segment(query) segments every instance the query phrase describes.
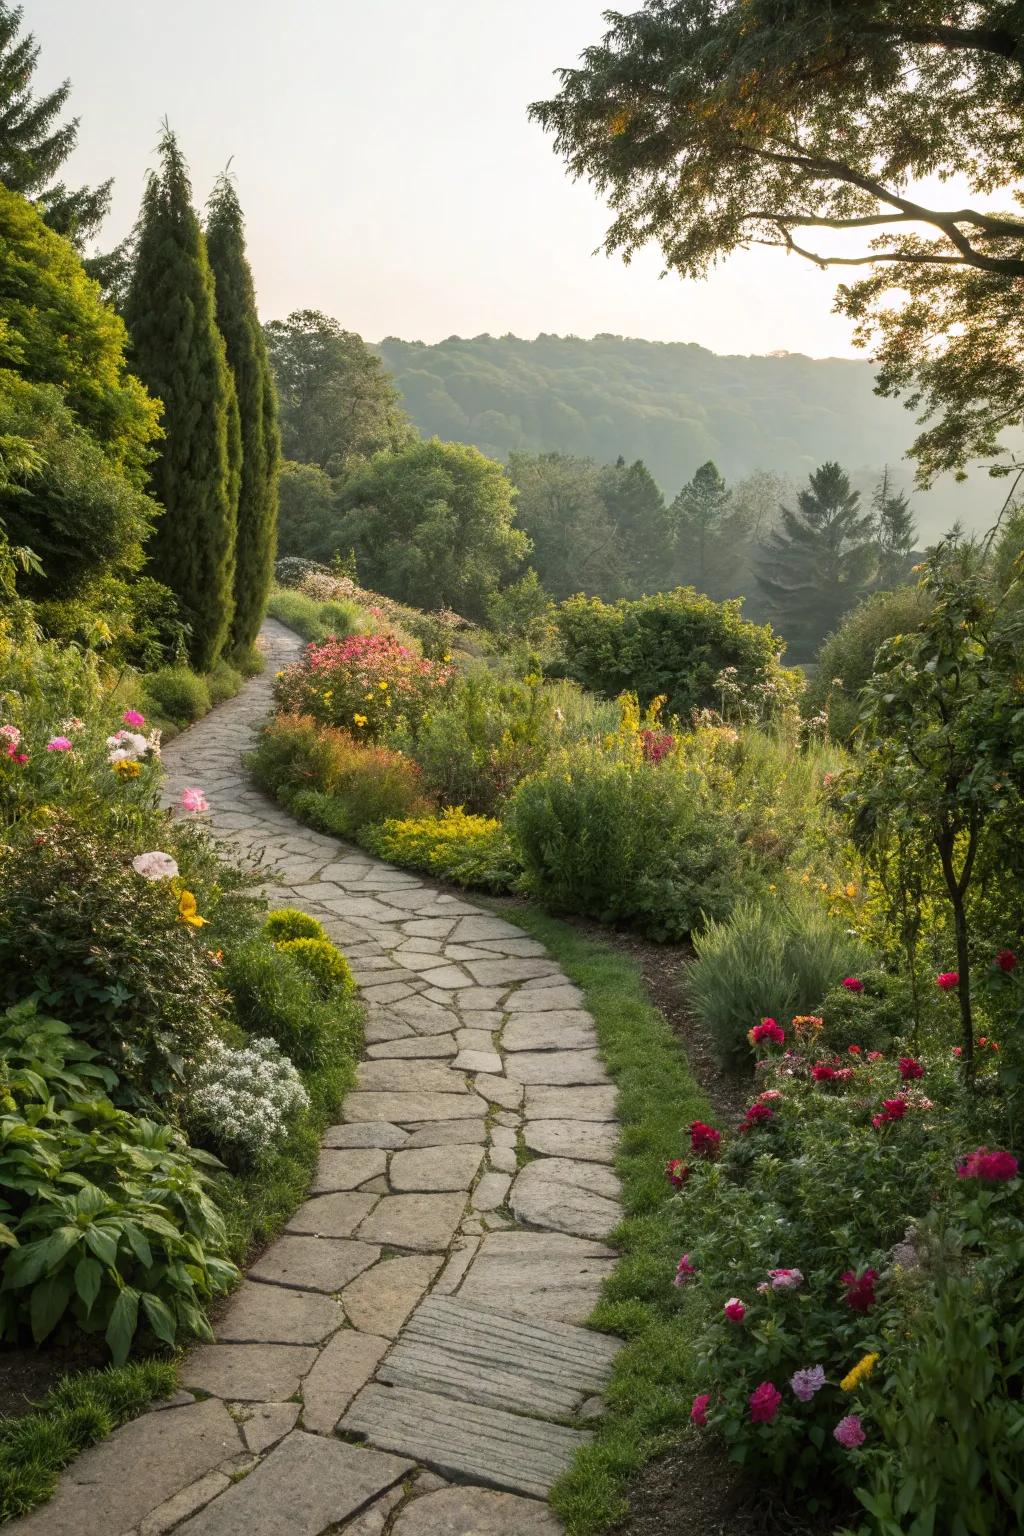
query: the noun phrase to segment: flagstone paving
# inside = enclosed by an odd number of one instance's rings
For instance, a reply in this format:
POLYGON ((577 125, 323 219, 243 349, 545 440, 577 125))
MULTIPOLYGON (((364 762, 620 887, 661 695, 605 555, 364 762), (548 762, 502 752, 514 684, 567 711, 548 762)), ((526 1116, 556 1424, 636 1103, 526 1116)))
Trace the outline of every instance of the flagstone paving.
POLYGON ((301 654, 300 638, 270 619, 262 632, 268 672, 167 746, 168 804, 188 785, 204 789, 211 831, 266 870, 271 904, 296 906, 316 917, 349 958, 366 1004, 366 1053, 337 1125, 328 1130, 308 1198, 230 1298, 213 1342, 194 1351, 182 1365, 180 1394, 82 1455, 64 1476, 54 1498, 17 1527, 44 1536, 165 1536, 321 1536, 559 1536, 562 1527, 543 1500, 577 1448, 587 1442, 619 1343, 581 1328, 616 1260, 605 1240, 620 1217, 614 1097, 583 997, 537 943, 503 920, 359 850, 303 827, 253 786, 241 761, 270 705, 273 672, 301 654))

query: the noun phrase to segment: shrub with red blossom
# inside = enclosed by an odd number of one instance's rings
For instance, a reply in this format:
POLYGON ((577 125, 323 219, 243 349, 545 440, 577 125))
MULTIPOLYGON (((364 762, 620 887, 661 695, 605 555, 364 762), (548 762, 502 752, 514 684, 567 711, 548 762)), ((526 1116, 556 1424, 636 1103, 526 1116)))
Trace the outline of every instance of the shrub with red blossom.
POLYGON ((344 728, 371 738, 380 735, 389 723, 399 717, 416 724, 431 700, 445 691, 453 676, 453 668, 418 656, 389 632, 366 635, 354 635, 341 640, 332 637, 319 644, 309 644, 301 660, 285 670, 275 683, 274 696, 279 710, 312 716, 321 724, 344 728))
POLYGON ((959 984, 959 973, 954 971, 940 973, 936 976, 935 981, 936 986, 941 990, 948 992, 956 989, 959 984))
POLYGON ((845 1290, 845 1302, 853 1310, 860 1313, 866 1313, 875 1305, 876 1299, 875 1287, 879 1274, 875 1269, 868 1267, 859 1274, 852 1270, 844 1271, 840 1278, 845 1290))
POLYGON ((905 1082, 919 1079, 924 1076, 924 1066, 914 1058, 904 1056, 899 1058, 898 1066, 901 1078, 905 1082))
POLYGON ((783 1029, 774 1018, 766 1017, 748 1031, 748 1039, 752 1045, 773 1044, 784 1044, 785 1034, 783 1029))
POLYGON ((640 729, 639 735, 642 752, 645 760, 654 764, 658 764, 671 753, 676 744, 675 736, 669 732, 662 732, 648 728, 640 729))
POLYGON ((775 1419, 782 1401, 781 1394, 772 1383, 767 1381, 761 1383, 748 1397, 750 1420, 753 1424, 770 1423, 775 1419))
POLYGON ((716 1158, 720 1149, 721 1133, 713 1127, 701 1121, 696 1121, 691 1124, 690 1130, 691 1148, 696 1155, 709 1159, 716 1158))
POLYGON ((1019 1177, 1019 1160, 1011 1153, 1004 1150, 990 1151, 984 1147, 979 1147, 975 1152, 968 1154, 958 1163, 956 1171, 958 1179, 977 1179, 987 1183, 1008 1182, 1019 1177))

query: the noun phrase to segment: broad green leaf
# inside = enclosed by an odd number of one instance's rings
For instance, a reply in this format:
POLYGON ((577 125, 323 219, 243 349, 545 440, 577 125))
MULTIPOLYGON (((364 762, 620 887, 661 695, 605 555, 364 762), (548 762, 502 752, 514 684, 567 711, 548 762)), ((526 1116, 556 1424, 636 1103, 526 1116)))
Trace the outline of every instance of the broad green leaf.
POLYGON ((15 1247, 19 1247, 19 1241, 12 1230, 0 1221, 0 1243, 6 1246, 15 1247))
POLYGON ((85 1230, 84 1237, 85 1243, 100 1262, 107 1268, 112 1268, 116 1267, 117 1244, 112 1234, 100 1226, 93 1224, 85 1230))
POLYGON ((122 1365, 127 1358, 132 1340, 137 1326, 139 1294, 133 1287, 124 1286, 120 1292, 113 1306, 105 1336, 115 1365, 122 1365))
POLYGON ((65 1311, 72 1289, 71 1275, 67 1271, 42 1279, 33 1288, 30 1305, 31 1328, 34 1342, 39 1343, 49 1335, 65 1311))
POLYGON ((163 1301, 153 1294, 146 1292, 141 1295, 142 1306, 150 1326, 157 1337, 169 1344, 174 1344, 176 1332, 176 1324, 173 1316, 163 1301))
POLYGON ((83 1256, 77 1263, 74 1274, 75 1287, 87 1310, 91 1310, 102 1283, 103 1267, 95 1258, 83 1256))

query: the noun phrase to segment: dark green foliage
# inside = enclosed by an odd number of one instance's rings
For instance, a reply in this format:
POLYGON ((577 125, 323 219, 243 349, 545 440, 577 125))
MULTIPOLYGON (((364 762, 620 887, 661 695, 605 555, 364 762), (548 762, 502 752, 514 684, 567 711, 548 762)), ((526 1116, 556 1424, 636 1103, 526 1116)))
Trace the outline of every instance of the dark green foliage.
POLYGON ((673 568, 677 579, 718 601, 742 595, 747 570, 744 555, 751 536, 751 521, 744 509, 734 504, 732 495, 714 462, 709 461, 698 468, 691 480, 679 493, 669 510, 675 544, 673 568))
POLYGON ((830 987, 813 1011, 824 1020, 823 1045, 833 1052, 845 1053, 850 1046, 860 1046, 863 1052, 873 1050, 890 1051, 895 1041, 906 1038, 914 1026, 916 1006, 910 983, 905 977, 872 968, 858 970, 855 977, 864 983, 864 991, 854 991, 837 984, 830 987))
POLYGON ((241 673, 222 659, 217 664, 205 680, 208 688, 211 707, 237 696, 243 685, 244 679, 241 673))
POLYGON ((330 560, 337 552, 337 525, 340 515, 336 485, 329 475, 317 465, 301 463, 286 459, 282 463, 278 484, 279 500, 278 543, 280 555, 317 560, 330 560))
POLYGON ((879 584, 888 587, 900 585, 910 579, 917 536, 916 518, 906 493, 892 489, 887 468, 872 500, 872 507, 876 520, 875 536, 877 551, 879 584))
POLYGON ((402 449, 415 435, 398 403, 399 394, 378 359, 355 333, 343 330, 337 321, 318 311, 302 310, 265 326, 265 337, 279 397, 282 448, 285 458, 319 466, 337 479, 378 451, 402 449))
POLYGON ((225 959, 225 977, 232 996, 237 1020, 249 1034, 270 1036, 300 1069, 321 1069, 337 1058, 352 1059, 358 1052, 360 1036, 360 1014, 356 1002, 339 991, 325 999, 317 982, 310 977, 301 963, 259 938, 233 947, 225 959))
POLYGON ((611 698, 625 691, 636 692, 644 706, 657 696, 666 696, 668 712, 687 718, 694 709, 718 706, 716 680, 725 667, 737 668, 737 684, 744 689, 764 678, 774 665, 780 642, 768 626, 757 626, 742 620, 739 602, 716 603, 686 587, 633 602, 601 603, 599 599, 573 598, 559 607, 557 622, 569 673, 586 687, 611 698))
POLYGON ((862 705, 861 692, 873 673, 876 654, 883 643, 895 636, 913 631, 921 624, 929 611, 930 603, 927 593, 917 586, 901 586, 889 591, 872 594, 848 612, 840 625, 825 641, 816 659, 814 676, 805 695, 805 713, 812 714, 823 711, 827 714, 829 735, 835 740, 848 743, 859 720, 862 705))
POLYGON ((781 508, 781 526, 767 538, 758 564, 757 579, 776 624, 785 635, 795 659, 810 660, 824 636, 860 597, 872 574, 876 558, 873 542, 874 520, 872 514, 860 511, 860 494, 852 489, 848 477, 838 464, 830 461, 811 474, 808 488, 798 494, 798 509, 781 508))
POLYGON ((79 244, 91 237, 108 210, 112 182, 108 181, 95 188, 72 189, 55 179, 75 148, 78 135, 78 119, 59 121, 70 94, 70 81, 65 80, 52 91, 34 96, 31 83, 37 66, 40 51, 31 32, 19 37, 25 8, 0 3, 0 181, 6 188, 37 201, 49 226, 79 244))
POLYGON ((435 438, 393 453, 381 453, 346 482, 343 492, 344 515, 339 530, 339 547, 355 549, 360 577, 367 586, 411 605, 429 609, 447 606, 470 618, 484 619, 489 595, 508 580, 529 550, 526 537, 515 527, 512 488, 500 465, 468 445, 442 442, 435 438))
POLYGON ((251 271, 246 254, 242 211, 229 176, 219 178, 210 201, 206 232, 209 258, 215 281, 218 325, 225 342, 228 363, 233 375, 239 415, 240 455, 232 649, 245 649, 253 643, 262 620, 276 556, 277 480, 279 449, 276 394, 258 314, 251 271))
POLYGON ((598 492, 613 527, 629 573, 631 589, 638 594, 663 589, 672 546, 672 528, 663 496, 645 464, 639 459, 629 465, 620 455, 615 464, 605 466, 598 476, 598 492))
POLYGON ((512 452, 509 457, 508 474, 516 488, 516 521, 532 542, 531 560, 546 591, 559 600, 583 590, 606 599, 621 596, 633 588, 620 539, 600 492, 600 471, 593 461, 555 452, 536 454, 512 452))
POLYGON ((145 677, 143 686, 147 704, 153 713, 178 725, 189 725, 210 710, 212 703, 210 689, 205 679, 183 666, 161 668, 145 677))
POLYGON ((227 639, 232 618, 237 506, 232 497, 231 421, 234 386, 216 319, 214 283, 199 222, 192 207, 188 171, 173 134, 167 129, 160 142, 160 170, 149 177, 137 228, 135 264, 125 306, 134 366, 149 389, 163 401, 165 438, 153 472, 153 490, 166 509, 149 548, 152 574, 173 590, 190 627, 189 650, 192 664, 204 672, 215 664, 227 639))
POLYGON ((63 1377, 32 1413, 16 1418, 0 1419, 0 1523, 25 1514, 52 1495, 61 1469, 70 1463, 81 1450, 110 1433, 114 1428, 150 1409, 154 1402, 171 1396, 176 1384, 176 1371, 173 1362, 153 1359, 63 1377))
POLYGON ((268 613, 309 641, 322 641, 331 636, 340 639, 357 632, 366 621, 358 605, 352 602, 336 601, 319 602, 296 591, 283 590, 273 593, 268 604, 268 613))

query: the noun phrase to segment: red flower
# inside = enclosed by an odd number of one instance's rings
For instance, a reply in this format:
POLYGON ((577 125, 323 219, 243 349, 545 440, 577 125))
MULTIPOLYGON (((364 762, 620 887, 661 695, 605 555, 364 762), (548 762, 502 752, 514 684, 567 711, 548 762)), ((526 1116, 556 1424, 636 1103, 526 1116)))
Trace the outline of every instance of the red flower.
POLYGON ((758 1102, 750 1106, 746 1112, 746 1117, 739 1127, 740 1132, 746 1132, 754 1128, 759 1124, 767 1124, 774 1116, 774 1111, 769 1104, 758 1102))
POLYGON ((957 1177, 961 1179, 975 1178, 987 1182, 1007 1182, 1018 1177, 1019 1165, 1017 1158, 1008 1151, 998 1151, 990 1152, 987 1148, 981 1147, 961 1160, 956 1168, 957 1177))
POLYGON ((878 1277, 877 1271, 872 1268, 866 1268, 859 1276, 851 1269, 840 1275, 841 1282, 846 1288, 845 1300, 852 1310, 863 1313, 868 1312, 875 1303, 875 1283, 878 1277))
POLYGON ((723 1305, 723 1311, 726 1318, 737 1323, 742 1321, 745 1315, 746 1309, 745 1305, 738 1297, 732 1297, 723 1305))
POLYGON ((847 977, 842 982, 842 986, 849 991, 856 993, 860 993, 864 991, 864 982, 854 977, 847 977))
POLYGON ((771 1423, 776 1416, 782 1400, 781 1393, 769 1382, 762 1382, 748 1397, 751 1423, 771 1423))
POLYGON ((1010 973, 1016 968, 1018 961, 1016 954, 1012 950, 1006 949, 1002 949, 997 954, 995 958, 995 963, 998 968, 1005 973, 1010 973))
POLYGON ((711 1159, 717 1156, 721 1139, 721 1133, 710 1125, 700 1121, 695 1121, 690 1126, 691 1148, 695 1154, 711 1159))
POLYGON ((962 1056, 962 1047, 958 1046, 954 1046, 952 1049, 952 1053, 954 1057, 959 1058, 962 1056))
POLYGON ((850 1045, 848 1048, 848 1054, 855 1056, 859 1056, 863 1054, 862 1047, 858 1045, 850 1045))
POLYGON ((696 1275, 697 1271, 690 1258, 690 1254, 684 1254, 679 1260, 673 1284, 680 1288, 696 1275))
POLYGON ((924 1067, 915 1059, 908 1057, 900 1057, 898 1065, 901 1077, 904 1082, 922 1078, 924 1074, 924 1067))
POLYGON ((815 1082, 829 1082, 834 1080, 836 1076, 836 1069, 829 1065, 820 1063, 813 1066, 811 1070, 811 1075, 815 1082))
POLYGON ((691 1422, 698 1427, 705 1427, 707 1422, 707 1410, 711 1400, 710 1394, 704 1393, 694 1397, 690 1415, 691 1422))
POLYGON ((955 989, 959 983, 959 972, 951 971, 937 974, 935 981, 937 986, 942 990, 947 992, 955 989))
POLYGON ((783 1044, 785 1037, 784 1031, 774 1018, 766 1017, 749 1031, 748 1037, 751 1043, 755 1045, 760 1044, 766 1041, 778 1044, 783 1044))
POLYGON ((689 1178, 691 1170, 688 1165, 684 1164, 681 1159, 671 1159, 666 1163, 665 1174, 667 1179, 676 1190, 681 1189, 689 1178))
POLYGON ((906 1098, 899 1096, 894 1098, 883 1100, 883 1108, 889 1120, 901 1120, 905 1115, 908 1107, 906 1098))

